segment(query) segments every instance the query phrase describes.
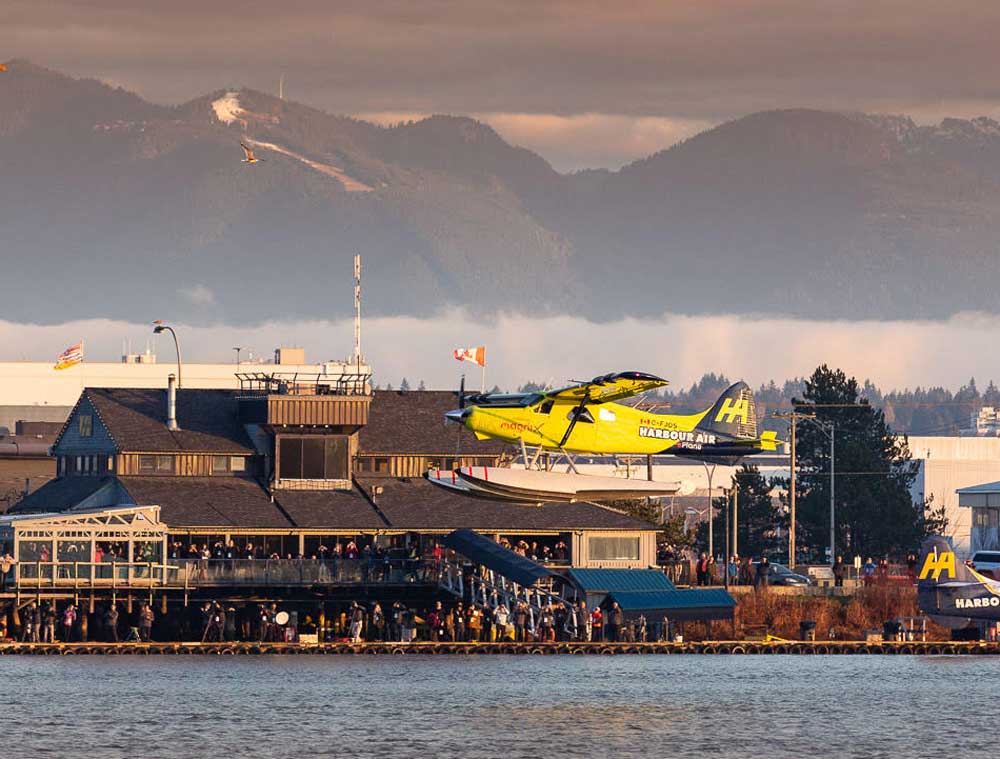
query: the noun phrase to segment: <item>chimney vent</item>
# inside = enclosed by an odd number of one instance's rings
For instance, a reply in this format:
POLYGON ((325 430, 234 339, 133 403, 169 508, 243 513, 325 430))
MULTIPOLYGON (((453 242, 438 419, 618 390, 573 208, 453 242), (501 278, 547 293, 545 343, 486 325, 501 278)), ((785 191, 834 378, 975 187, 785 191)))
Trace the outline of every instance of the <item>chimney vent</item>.
POLYGON ((168 430, 173 431, 179 430, 176 418, 176 376, 171 373, 168 377, 167 408, 167 426, 168 430))

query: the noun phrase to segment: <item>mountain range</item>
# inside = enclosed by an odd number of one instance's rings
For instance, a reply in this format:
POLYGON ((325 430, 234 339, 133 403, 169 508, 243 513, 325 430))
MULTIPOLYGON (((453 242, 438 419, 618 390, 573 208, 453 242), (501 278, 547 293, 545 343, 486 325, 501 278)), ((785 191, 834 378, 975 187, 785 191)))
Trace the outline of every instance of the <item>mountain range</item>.
POLYGON ((425 316, 458 305, 477 313, 573 314, 594 320, 675 313, 744 313, 851 319, 940 318, 965 310, 997 311, 1000 259, 1000 123, 984 118, 920 126, 908 118, 798 109, 757 113, 726 123, 616 171, 592 170, 560 175, 538 154, 506 143, 490 126, 466 117, 437 116, 387 127, 328 113, 249 89, 219 90, 178 106, 162 106, 97 81, 72 78, 19 59, 0 72, 0 256, 4 264, 0 319, 46 323, 97 316, 142 321, 154 316, 193 322, 252 323, 270 319, 331 318, 350 313, 351 257, 363 254, 366 314, 425 316), (250 145, 262 162, 241 163, 240 140, 250 145))

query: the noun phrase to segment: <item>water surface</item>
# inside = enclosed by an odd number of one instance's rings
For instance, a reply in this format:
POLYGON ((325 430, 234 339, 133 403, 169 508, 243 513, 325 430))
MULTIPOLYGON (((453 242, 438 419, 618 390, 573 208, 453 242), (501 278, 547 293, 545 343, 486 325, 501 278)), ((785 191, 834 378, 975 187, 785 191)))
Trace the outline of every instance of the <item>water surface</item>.
POLYGON ((2 741, 8 755, 26 757, 91 755, 102 759, 222 757, 464 757, 620 759, 624 757, 733 758, 748 759, 820 757, 967 757, 992 755, 997 744, 989 717, 1000 689, 1000 659, 975 657, 765 656, 566 656, 536 657, 504 656, 138 657, 0 657, 0 686, 3 692, 2 741))

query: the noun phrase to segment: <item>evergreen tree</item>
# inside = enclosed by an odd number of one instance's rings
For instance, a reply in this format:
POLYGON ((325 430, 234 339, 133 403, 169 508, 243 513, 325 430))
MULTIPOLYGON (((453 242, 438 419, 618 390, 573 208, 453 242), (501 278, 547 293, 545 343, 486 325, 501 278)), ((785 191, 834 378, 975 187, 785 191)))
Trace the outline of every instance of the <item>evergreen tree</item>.
POLYGON ((744 463, 734 476, 734 484, 737 489, 736 513, 738 548, 741 555, 756 556, 780 554, 783 548, 777 536, 779 532, 787 527, 787 517, 772 497, 773 484, 764 478, 756 465, 744 463))
POLYGON ((425 382, 421 379, 419 382, 417 390, 420 391, 425 391, 426 387, 425 382))
POLYGON ((410 385, 407 378, 404 377, 400 384, 400 391, 410 391, 410 385))
MULTIPOLYGON (((793 401, 798 411, 814 415, 818 422, 833 423, 835 439, 836 553, 844 556, 902 554, 915 549, 928 528, 923 503, 913 503, 910 487, 917 473, 917 464, 911 461, 907 440, 896 436, 886 422, 884 413, 860 396, 858 383, 843 372, 823 365, 806 381, 803 399, 793 401)), ((830 514, 830 437, 815 423, 803 421, 797 425, 798 482, 797 503, 797 534, 800 543, 806 545, 823 561, 829 544, 830 514)))

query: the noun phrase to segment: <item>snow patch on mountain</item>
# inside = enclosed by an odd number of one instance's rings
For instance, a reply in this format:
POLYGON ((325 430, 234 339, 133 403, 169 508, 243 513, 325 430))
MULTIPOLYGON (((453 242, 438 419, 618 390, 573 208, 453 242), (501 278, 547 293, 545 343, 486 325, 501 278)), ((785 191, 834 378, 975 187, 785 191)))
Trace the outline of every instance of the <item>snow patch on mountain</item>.
POLYGON ((223 97, 213 101, 212 107, 219 121, 228 125, 239 120, 243 110, 239 101, 237 92, 229 91, 223 97))
POLYGON ((260 141, 244 136, 244 141, 251 145, 267 149, 295 159, 315 170, 340 182, 345 190, 349 192, 369 192, 374 191, 372 187, 348 176, 342 169, 331 165, 318 162, 274 143, 260 141))

